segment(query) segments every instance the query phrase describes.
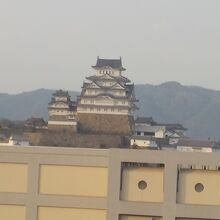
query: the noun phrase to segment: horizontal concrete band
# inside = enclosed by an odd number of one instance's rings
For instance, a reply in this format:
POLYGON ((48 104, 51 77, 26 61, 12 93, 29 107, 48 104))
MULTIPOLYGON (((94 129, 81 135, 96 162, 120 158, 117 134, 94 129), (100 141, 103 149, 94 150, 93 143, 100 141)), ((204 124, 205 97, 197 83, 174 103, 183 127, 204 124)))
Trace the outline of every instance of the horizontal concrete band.
POLYGON ((71 126, 75 125, 73 126, 77 125, 77 122, 73 121, 74 122, 70 121, 48 121, 48 124, 51 125, 73 125, 71 126))

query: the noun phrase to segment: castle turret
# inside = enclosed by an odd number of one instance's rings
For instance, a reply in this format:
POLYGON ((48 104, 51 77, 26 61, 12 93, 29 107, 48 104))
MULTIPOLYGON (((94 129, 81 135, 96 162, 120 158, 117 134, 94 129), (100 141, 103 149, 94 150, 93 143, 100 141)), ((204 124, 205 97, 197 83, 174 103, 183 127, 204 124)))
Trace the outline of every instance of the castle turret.
POLYGON ((83 132, 114 134, 122 134, 124 135, 133 133, 133 115, 136 108, 137 108, 135 104, 136 100, 134 90, 134 86, 129 79, 123 76, 122 73, 125 69, 122 65, 122 59, 101 59, 98 57, 96 65, 91 67, 95 70, 95 74, 86 78, 85 82, 83 84, 81 93, 77 101, 77 119, 79 123, 80 130, 83 132))
POLYGON ((62 129, 67 129, 71 131, 75 131, 77 130, 76 113, 76 103, 71 101, 70 97, 67 91, 59 90, 53 94, 53 95, 49 104, 48 105, 49 115, 48 128, 53 130, 62 129))

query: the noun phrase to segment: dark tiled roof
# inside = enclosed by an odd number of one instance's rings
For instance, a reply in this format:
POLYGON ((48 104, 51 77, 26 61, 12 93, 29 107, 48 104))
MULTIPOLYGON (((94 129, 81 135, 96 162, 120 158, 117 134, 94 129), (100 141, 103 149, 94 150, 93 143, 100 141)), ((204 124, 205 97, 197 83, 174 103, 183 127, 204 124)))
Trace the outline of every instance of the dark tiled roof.
MULTIPOLYGON (((100 79, 96 80, 98 79, 94 80, 92 80, 94 84, 95 83, 98 87, 103 88, 107 88, 111 89, 116 85, 114 84, 110 86, 103 86, 99 84, 100 79)), ((124 82, 122 81, 118 81, 114 82, 117 83, 123 88, 125 88, 124 82)), ((86 88, 90 85, 92 84, 90 83, 83 85, 83 88, 86 88)), ((91 80, 91 77, 87 77, 87 79, 91 80)))
POLYGON ((112 94, 107 92, 106 93, 102 92, 104 93, 100 93, 96 95, 85 95, 82 97, 87 98, 93 98, 105 96, 110 97, 113 99, 127 100, 129 98, 126 96, 116 96, 112 94))
POLYGON ((24 125, 27 127, 37 126, 41 127, 39 126, 46 126, 47 124, 44 120, 43 118, 38 118, 32 117, 26 120, 24 125))
POLYGON ((50 105, 55 104, 59 103, 60 104, 65 104, 66 105, 70 102, 66 101, 58 101, 52 100, 47 104, 50 105))
POLYGON ((92 83, 87 82, 83 82, 83 86, 81 87, 82 89, 85 88, 91 84, 92 83))
POLYGON ((118 106, 112 105, 97 105, 91 104, 87 103, 89 104, 78 104, 78 107, 84 107, 99 108, 112 108, 117 109, 115 108, 126 109, 131 109, 131 107, 122 105, 116 105, 118 106))
POLYGON ((114 69, 116 69, 125 70, 122 65, 121 57, 120 59, 100 59, 98 56, 97 61, 97 62, 95 66, 92 67, 96 68, 100 68, 104 67, 109 66, 114 69))
MULTIPOLYGON (((166 131, 171 133, 174 134, 178 135, 180 138, 185 138, 186 136, 182 133, 184 132, 174 130, 169 128, 166 128, 166 131)), ((172 135, 171 136, 172 138, 172 135)))
POLYGON ((137 123, 145 124, 149 124, 147 123, 154 124, 155 124, 155 122, 152 117, 137 117, 137 120, 136 118, 135 123, 139 124, 137 123))
MULTIPOLYGON (((186 136, 181 132, 179 132, 169 128, 165 129, 168 131, 166 132, 169 132, 173 134, 177 134, 179 137, 183 138, 186 136)), ((172 136, 171 135, 171 137, 172 137, 172 136)))
POLYGON ((61 90, 57 90, 53 95, 53 96, 64 97, 69 97, 69 95, 68 91, 66 91, 59 89, 61 90))
POLYGON ((119 76, 112 76, 112 78, 119 82, 123 82, 127 83, 131 82, 128 78, 121 75, 119 76))
POLYGON ((167 129, 174 130, 188 130, 182 126, 184 125, 178 124, 158 124, 156 125, 166 126, 167 129))
POLYGON ((131 81, 127 78, 123 76, 114 76, 110 74, 107 73, 104 75, 99 76, 95 75, 87 77, 85 78, 88 80, 95 81, 99 81, 103 79, 106 81, 110 81, 114 80, 116 82, 120 82, 127 83, 131 81), (104 78, 105 76, 105 75, 107 75, 111 78, 109 79, 104 78))
POLYGON ((213 141, 200 140, 188 139, 180 139, 179 143, 178 141, 178 146, 182 146, 197 147, 208 147, 212 148, 217 146, 217 143, 213 141))

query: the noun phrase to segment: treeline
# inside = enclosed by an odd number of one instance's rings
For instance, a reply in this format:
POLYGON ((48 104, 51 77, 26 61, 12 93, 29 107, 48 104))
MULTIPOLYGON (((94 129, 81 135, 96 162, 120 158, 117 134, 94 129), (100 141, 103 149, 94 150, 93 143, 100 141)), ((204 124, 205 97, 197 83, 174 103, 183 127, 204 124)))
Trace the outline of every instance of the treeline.
POLYGON ((47 127, 47 122, 42 118, 36 118, 32 117, 26 120, 14 120, 4 119, 0 119, 0 133, 1 133, 7 136, 12 134, 13 133, 21 133, 29 131, 33 132, 42 129, 46 129, 47 127))

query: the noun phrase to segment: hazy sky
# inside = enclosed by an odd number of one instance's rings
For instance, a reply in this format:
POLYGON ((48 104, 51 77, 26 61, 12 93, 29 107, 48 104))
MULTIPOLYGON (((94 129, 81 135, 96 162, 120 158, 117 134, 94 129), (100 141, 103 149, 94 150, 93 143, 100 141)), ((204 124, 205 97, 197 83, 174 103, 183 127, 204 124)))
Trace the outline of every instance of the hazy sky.
POLYGON ((148 83, 157 84, 167 81, 178 81, 187 85, 197 85, 220 90, 220 0, 214 0, 93 0, 0 0, 0 92, 14 93, 41 88, 60 88, 72 90, 79 90, 85 77, 92 74, 91 66, 95 64, 97 55, 103 58, 118 58, 122 55, 124 67, 128 70, 124 73, 136 83, 148 83))

